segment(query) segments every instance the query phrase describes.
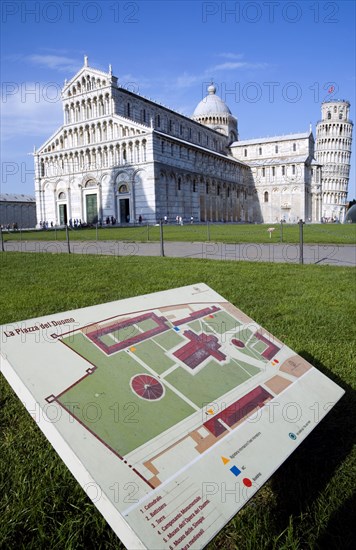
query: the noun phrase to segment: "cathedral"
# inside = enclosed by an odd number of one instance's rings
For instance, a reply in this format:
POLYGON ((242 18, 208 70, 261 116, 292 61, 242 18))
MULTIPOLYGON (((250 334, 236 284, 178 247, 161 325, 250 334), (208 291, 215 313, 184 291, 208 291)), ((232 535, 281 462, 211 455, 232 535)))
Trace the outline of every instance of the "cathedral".
POLYGON ((208 87, 206 97, 200 101, 190 118, 145 97, 121 87, 110 66, 107 73, 90 67, 86 56, 83 67, 70 81, 66 81, 62 93, 64 124, 34 153, 37 224, 64 225, 76 220, 88 224, 104 223, 107 219, 121 223, 157 223, 160 219, 191 221, 274 223, 284 220, 292 223, 301 220, 319 223, 323 218, 344 220, 351 153, 352 123, 349 119, 349 102, 336 100, 322 104, 322 121, 318 123, 316 149, 312 131, 266 138, 240 140, 237 120, 226 104, 217 94, 213 83, 208 87))

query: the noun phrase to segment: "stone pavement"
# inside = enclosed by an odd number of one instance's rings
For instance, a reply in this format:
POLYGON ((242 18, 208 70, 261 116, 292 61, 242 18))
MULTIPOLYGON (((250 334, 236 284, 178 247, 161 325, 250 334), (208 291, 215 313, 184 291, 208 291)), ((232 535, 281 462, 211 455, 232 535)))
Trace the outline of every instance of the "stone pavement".
MULTIPOLYGON (((234 244, 207 242, 175 242, 165 241, 164 246, 164 253, 166 257, 196 258, 203 259, 220 260, 270 262, 279 263, 299 263, 299 244, 258 244, 248 243, 234 244)), ((122 256, 160 256, 160 242, 145 243, 120 241, 71 241, 70 245, 71 253, 122 256)), ((356 245, 313 245, 305 244, 304 249, 304 264, 330 265, 356 267, 356 245)), ((67 243, 63 241, 8 241, 4 238, 4 251, 63 253, 68 253, 67 243)))

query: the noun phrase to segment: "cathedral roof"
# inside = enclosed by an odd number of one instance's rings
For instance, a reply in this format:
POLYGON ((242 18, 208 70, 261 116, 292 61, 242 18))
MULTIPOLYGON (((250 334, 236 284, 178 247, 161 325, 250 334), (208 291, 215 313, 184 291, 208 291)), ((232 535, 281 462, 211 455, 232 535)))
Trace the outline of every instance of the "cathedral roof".
POLYGON ((296 139, 302 139, 309 138, 311 132, 305 132, 299 133, 289 134, 278 136, 256 138, 238 141, 231 144, 231 146, 242 146, 246 145, 259 144, 271 142, 286 141, 296 139))
POLYGON ((188 141, 155 129, 154 132, 159 135, 166 137, 168 137, 171 141, 184 144, 197 150, 206 152, 214 155, 214 157, 219 157, 225 160, 233 161, 235 164, 241 165, 247 167, 250 165, 242 160, 226 154, 219 152, 213 150, 195 143, 188 141))
POLYGON ((208 88, 208 95, 204 99, 200 101, 195 110, 192 117, 201 117, 215 115, 220 115, 224 114, 227 115, 231 115, 231 111, 226 104, 216 93, 216 88, 212 83, 208 88))
MULTIPOLYGON (((293 164, 304 163, 311 160, 309 155, 303 154, 305 155, 289 156, 283 156, 271 158, 249 160, 248 163, 249 166, 269 166, 285 164, 293 164)), ((319 165, 321 164, 315 163, 319 165)))
POLYGON ((27 195, 21 194, 14 194, 2 193, 4 194, 0 194, 0 202, 23 202, 34 203, 36 199, 34 196, 27 195))

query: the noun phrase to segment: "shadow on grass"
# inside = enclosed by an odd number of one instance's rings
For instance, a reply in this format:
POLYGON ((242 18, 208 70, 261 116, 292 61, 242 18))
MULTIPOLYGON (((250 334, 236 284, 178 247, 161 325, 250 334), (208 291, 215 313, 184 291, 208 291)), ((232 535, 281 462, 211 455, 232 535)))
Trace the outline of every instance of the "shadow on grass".
POLYGON ((356 546, 356 527, 355 522, 356 500, 356 492, 348 499, 344 501, 343 505, 339 507, 337 511, 331 516, 326 530, 319 537, 317 543, 317 547, 321 549, 325 548, 334 550, 354 550, 356 546))
POLYGON ((354 414, 356 407, 356 392, 337 375, 328 369, 307 352, 301 351, 300 355, 345 390, 345 394, 320 422, 271 479, 271 485, 277 499, 276 514, 276 528, 283 532, 291 516, 293 516, 300 539, 306 543, 305 547, 322 549, 341 548, 351 548, 352 531, 355 538, 355 526, 354 509, 350 513, 351 501, 346 491, 350 477, 356 474, 346 466, 344 471, 342 467, 350 454, 355 443, 356 433, 354 414), (313 545, 309 546, 312 539, 313 545))

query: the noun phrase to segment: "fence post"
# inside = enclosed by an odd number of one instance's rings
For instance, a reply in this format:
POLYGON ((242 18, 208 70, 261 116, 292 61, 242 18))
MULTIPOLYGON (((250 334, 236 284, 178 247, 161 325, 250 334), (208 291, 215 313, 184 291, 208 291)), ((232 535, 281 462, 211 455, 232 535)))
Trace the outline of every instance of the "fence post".
POLYGON ((210 241, 210 227, 208 219, 207 221, 207 239, 209 243, 210 241))
POLYGON ((1 250, 4 252, 5 251, 4 246, 3 234, 2 227, 0 227, 1 241, 1 250))
POLYGON ((161 218, 160 223, 160 254, 163 258, 164 256, 164 247, 163 230, 163 221, 161 218))
POLYGON ((280 227, 280 242, 283 242, 283 221, 281 218, 280 227))
POLYGON ((96 241, 98 241, 98 221, 96 224, 96 241))
POLYGON ((66 236, 68 251, 69 255, 71 253, 70 246, 70 241, 69 236, 68 225, 66 225, 66 236))
POLYGON ((299 225, 299 243, 300 247, 299 262, 300 264, 304 264, 303 247, 303 227, 304 223, 302 219, 298 221, 299 225))
POLYGON ((147 222, 147 241, 148 243, 150 239, 149 238, 149 222, 147 222))

